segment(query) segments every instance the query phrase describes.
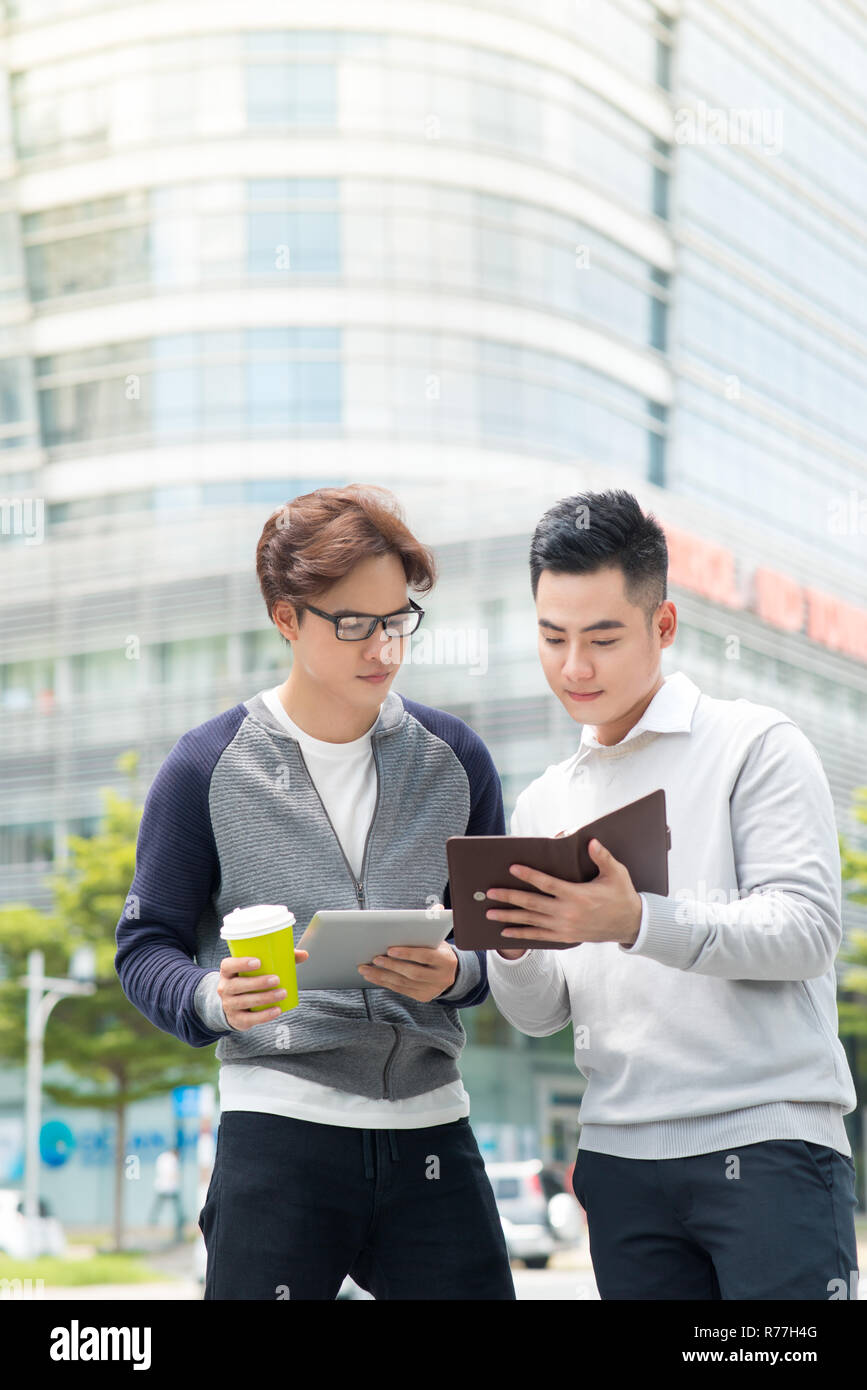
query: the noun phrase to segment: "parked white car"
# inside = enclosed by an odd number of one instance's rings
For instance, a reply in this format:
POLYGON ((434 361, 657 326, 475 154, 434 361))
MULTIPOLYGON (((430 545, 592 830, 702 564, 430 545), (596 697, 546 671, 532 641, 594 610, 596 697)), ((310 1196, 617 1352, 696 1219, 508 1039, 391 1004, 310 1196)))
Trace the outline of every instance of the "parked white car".
POLYGON ((505 1237, 509 1258, 520 1258, 528 1268, 545 1268, 551 1255, 557 1250, 582 1243, 584 1224, 580 1206, 574 1196, 564 1191, 558 1177, 538 1159, 518 1162, 486 1163, 486 1169, 495 1197, 505 1237))
POLYGON ((59 1220, 52 1215, 48 1203, 42 1198, 39 1203, 39 1215, 33 1222, 33 1249, 29 1239, 28 1224, 24 1212, 24 1192, 20 1189, 0 1189, 0 1251, 12 1257, 24 1259, 40 1255, 64 1256, 66 1252, 66 1241, 64 1232, 59 1220))

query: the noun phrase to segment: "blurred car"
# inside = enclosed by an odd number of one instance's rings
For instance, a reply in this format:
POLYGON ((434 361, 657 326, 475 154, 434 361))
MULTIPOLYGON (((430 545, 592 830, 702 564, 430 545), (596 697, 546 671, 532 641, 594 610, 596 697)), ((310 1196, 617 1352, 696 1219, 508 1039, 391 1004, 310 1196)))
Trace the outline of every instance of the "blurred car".
POLYGON ((520 1258, 529 1269, 545 1268, 553 1252, 581 1243, 583 1238, 584 1223, 581 1209, 576 1199, 564 1189, 560 1177, 539 1160, 527 1160, 522 1162, 488 1163, 486 1169, 496 1200, 510 1258, 520 1258))
POLYGON ((29 1258, 36 1255, 51 1255, 64 1256, 66 1252, 66 1239, 61 1223, 52 1214, 48 1203, 44 1198, 39 1198, 39 1215, 34 1220, 35 1249, 31 1248, 31 1243, 28 1238, 28 1223, 24 1213, 24 1193, 19 1189, 0 1189, 0 1251, 14 1258, 29 1258))

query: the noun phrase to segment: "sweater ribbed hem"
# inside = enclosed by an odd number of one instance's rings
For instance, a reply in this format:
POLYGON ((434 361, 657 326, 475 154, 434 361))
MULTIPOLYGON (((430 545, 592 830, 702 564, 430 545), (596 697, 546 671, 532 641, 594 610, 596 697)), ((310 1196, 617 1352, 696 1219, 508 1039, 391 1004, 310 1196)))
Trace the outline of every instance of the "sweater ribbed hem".
POLYGON ((657 1160, 692 1156, 777 1139, 799 1139, 833 1148, 849 1158, 852 1154, 840 1107, 824 1103, 779 1102, 711 1115, 630 1125, 583 1124, 580 1130, 578 1148, 622 1157, 657 1160))

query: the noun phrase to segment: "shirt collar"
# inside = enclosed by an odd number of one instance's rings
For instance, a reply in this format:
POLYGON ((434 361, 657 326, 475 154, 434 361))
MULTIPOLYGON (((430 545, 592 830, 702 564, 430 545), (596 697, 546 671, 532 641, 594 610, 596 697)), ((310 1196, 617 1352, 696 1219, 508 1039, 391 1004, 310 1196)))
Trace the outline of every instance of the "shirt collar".
POLYGON ((579 751, 584 752, 589 748, 620 749, 628 742, 646 731, 659 732, 690 732, 695 708, 701 691, 681 670, 668 675, 639 720, 616 745, 604 745, 599 743, 595 735, 595 726, 583 724, 579 751))

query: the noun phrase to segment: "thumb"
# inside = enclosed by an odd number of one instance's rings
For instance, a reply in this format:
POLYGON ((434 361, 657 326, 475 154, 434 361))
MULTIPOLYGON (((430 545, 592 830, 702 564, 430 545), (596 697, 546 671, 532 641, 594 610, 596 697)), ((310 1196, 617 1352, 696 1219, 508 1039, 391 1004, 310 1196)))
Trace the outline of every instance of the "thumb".
POLYGON ((594 837, 588 843, 588 850, 593 860, 600 868, 600 870, 609 868, 615 862, 611 853, 594 837))

